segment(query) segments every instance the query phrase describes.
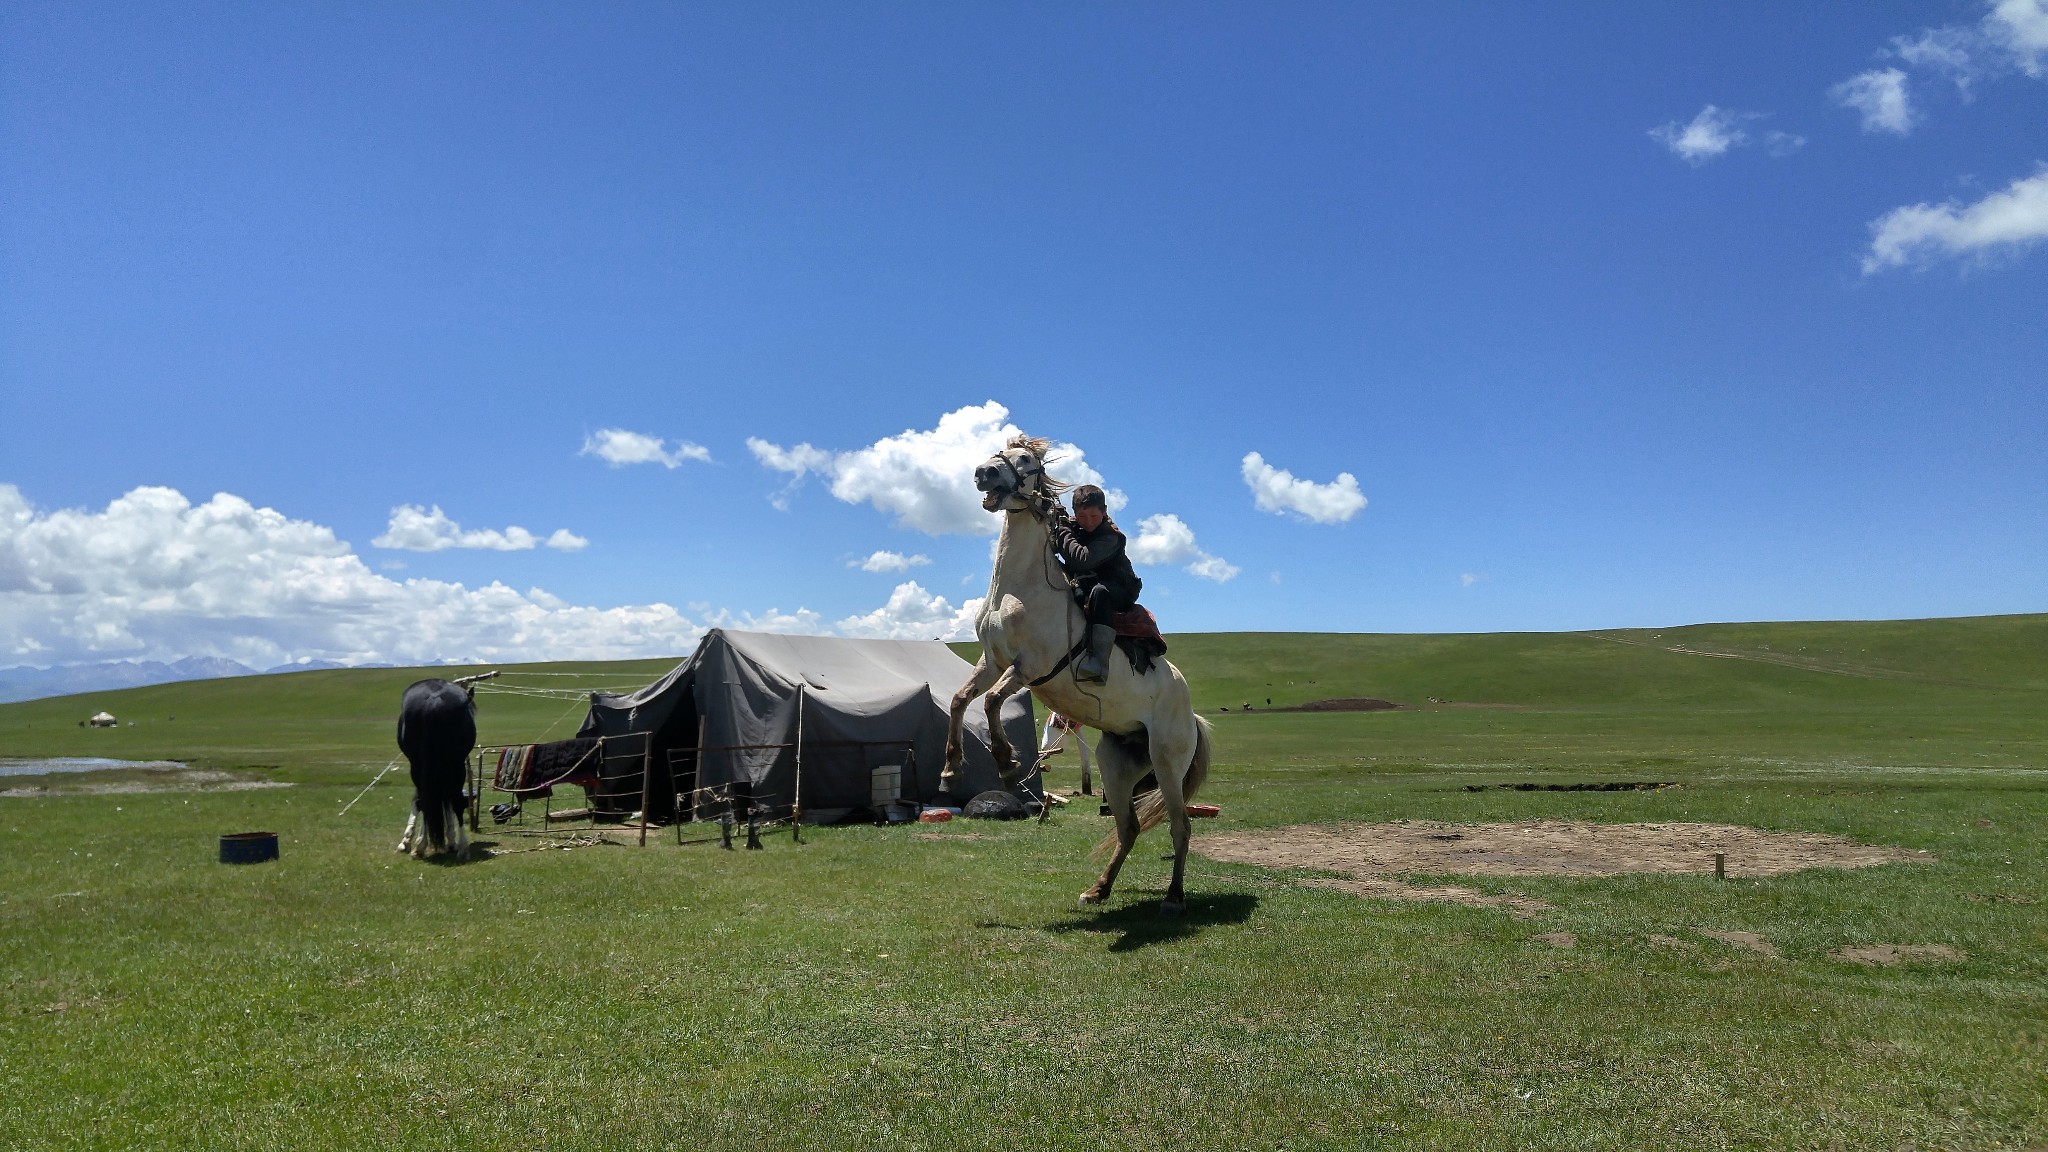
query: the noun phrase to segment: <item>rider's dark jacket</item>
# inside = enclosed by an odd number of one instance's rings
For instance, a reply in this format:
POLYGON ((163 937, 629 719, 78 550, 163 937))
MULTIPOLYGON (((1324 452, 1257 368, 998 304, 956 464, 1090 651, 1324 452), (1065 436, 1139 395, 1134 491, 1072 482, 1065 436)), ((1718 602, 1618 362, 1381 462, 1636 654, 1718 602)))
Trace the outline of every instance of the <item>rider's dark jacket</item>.
POLYGON ((1091 589, 1100 584, 1126 608, 1136 602, 1143 583, 1135 572, 1126 553, 1126 537, 1106 518, 1094 531, 1085 531, 1066 519, 1055 521, 1051 527, 1051 543, 1066 573, 1075 583, 1078 593, 1083 599, 1091 589))

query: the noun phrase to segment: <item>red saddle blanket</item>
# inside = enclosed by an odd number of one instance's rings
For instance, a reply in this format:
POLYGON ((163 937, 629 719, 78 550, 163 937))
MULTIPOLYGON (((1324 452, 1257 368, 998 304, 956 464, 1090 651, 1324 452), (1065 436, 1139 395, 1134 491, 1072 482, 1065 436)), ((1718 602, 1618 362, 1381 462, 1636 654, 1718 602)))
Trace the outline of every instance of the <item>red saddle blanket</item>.
POLYGON ((1135 604, 1131 608, 1110 617, 1109 623, 1115 629, 1118 636, 1154 640, 1164 643, 1156 621, 1150 612, 1141 604, 1135 604))

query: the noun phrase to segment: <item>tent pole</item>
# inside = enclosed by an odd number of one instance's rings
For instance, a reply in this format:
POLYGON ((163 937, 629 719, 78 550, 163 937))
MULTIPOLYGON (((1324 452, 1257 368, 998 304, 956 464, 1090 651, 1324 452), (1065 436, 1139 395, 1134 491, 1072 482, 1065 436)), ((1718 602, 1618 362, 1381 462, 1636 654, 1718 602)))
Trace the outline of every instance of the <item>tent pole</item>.
POLYGON ((795 843, 802 844, 801 828, 802 822, 801 788, 803 744, 803 707, 807 685, 800 683, 798 687, 794 779, 794 792, 792 822, 792 836, 795 843))
POLYGON ((643 752, 643 767, 642 772, 643 782, 640 800, 640 825, 637 844, 642 847, 646 846, 651 779, 652 745, 651 731, 647 737, 643 752))
POLYGON ((706 743, 707 725, 707 717, 700 711, 697 745, 693 771, 691 798, 691 820, 696 821, 699 790, 703 789, 704 761, 704 748, 706 743))

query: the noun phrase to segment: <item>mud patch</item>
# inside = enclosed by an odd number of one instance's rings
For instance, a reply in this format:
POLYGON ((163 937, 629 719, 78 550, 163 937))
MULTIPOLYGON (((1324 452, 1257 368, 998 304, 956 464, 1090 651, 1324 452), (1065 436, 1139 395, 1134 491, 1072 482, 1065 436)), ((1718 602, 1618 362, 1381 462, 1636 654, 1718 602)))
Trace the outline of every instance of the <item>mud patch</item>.
POLYGON ((1601 824, 1579 821, 1544 820, 1485 825, 1415 821, 1362 825, 1304 825, 1274 830, 1204 836, 1194 842, 1195 850, 1213 859, 1278 868, 1318 869, 1371 879, 1414 874, 1513 877, 1544 876, 1604 877, 1638 873, 1712 874, 1716 853, 1725 855, 1730 877, 1769 877, 1815 868, 1858 868, 1896 862, 1933 860, 1930 854, 1881 845, 1860 845, 1838 836, 1798 832, 1774 832, 1742 826, 1690 823, 1601 824))
POLYGON ((1950 946, 1935 944, 1911 945, 1881 943, 1865 945, 1847 946, 1832 951, 1827 955, 1838 961, 1868 966, 1893 966, 1906 963, 1955 963, 1968 959, 1966 954, 1950 946))
POLYGON ((1577 939, 1575 934, 1567 931, 1560 931, 1536 934, 1532 939, 1558 949, 1570 949, 1575 948, 1577 939))

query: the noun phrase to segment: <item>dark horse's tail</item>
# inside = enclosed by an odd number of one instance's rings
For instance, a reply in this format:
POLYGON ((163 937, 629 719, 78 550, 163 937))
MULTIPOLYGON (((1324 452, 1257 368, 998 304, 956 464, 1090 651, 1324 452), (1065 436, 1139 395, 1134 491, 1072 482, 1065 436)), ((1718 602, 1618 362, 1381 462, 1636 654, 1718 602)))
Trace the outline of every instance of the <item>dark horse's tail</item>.
POLYGON ((465 764, 477 741, 473 699, 467 690, 441 679, 428 679, 409 685, 404 694, 398 728, 398 743, 409 764, 417 804, 428 839, 437 851, 445 851, 452 831, 445 822, 449 813, 462 811, 465 764))

